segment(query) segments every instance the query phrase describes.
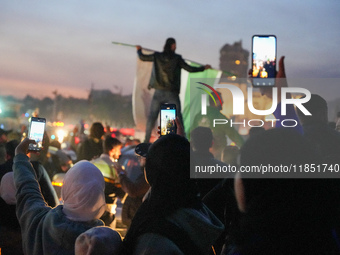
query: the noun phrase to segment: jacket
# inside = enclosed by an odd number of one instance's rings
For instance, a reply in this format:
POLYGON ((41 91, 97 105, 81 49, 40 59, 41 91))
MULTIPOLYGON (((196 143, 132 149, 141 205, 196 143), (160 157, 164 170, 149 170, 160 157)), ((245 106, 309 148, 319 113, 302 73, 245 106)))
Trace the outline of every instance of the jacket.
POLYGON ((180 90, 181 70, 182 68, 189 72, 200 72, 205 70, 205 66, 195 67, 191 66, 186 63, 183 59, 181 55, 175 54, 167 54, 163 52, 156 52, 152 54, 148 55, 143 54, 141 49, 137 51, 139 58, 143 61, 153 61, 153 65, 152 72, 149 84, 149 89, 152 88, 174 92, 179 94, 180 90))
POLYGON ((23 248, 25 254, 35 255, 39 254, 62 255, 74 254, 74 247, 76 238, 82 233, 91 228, 97 226, 103 226, 102 220, 95 220, 88 222, 79 222, 69 220, 63 212, 63 206, 59 205, 54 208, 49 207, 43 199, 38 182, 33 168, 26 155, 20 154, 14 157, 14 163, 13 167, 15 184, 17 188, 17 192, 16 196, 17 202, 16 212, 22 232, 23 248))
MULTIPOLYGON (((198 210, 190 208, 183 208, 176 211, 167 220, 184 230, 195 246, 204 254, 209 254, 212 245, 222 233, 224 229, 224 226, 210 210, 204 205, 202 209, 198 210)), ((146 233, 138 237, 135 249, 133 254, 140 255, 163 254, 163 255, 172 254, 184 255, 183 251, 171 240, 157 233, 146 233)))

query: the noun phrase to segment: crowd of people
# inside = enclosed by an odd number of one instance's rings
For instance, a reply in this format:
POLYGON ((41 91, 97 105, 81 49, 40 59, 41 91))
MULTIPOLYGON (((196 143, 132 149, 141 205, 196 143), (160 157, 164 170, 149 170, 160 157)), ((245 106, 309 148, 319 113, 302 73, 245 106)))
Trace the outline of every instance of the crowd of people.
MULTIPOLYGON (((89 135, 73 148, 75 157, 62 150, 61 145, 54 141, 49 143, 46 135, 45 150, 38 154, 31 153, 27 146, 35 141, 27 139, 11 139, 8 131, 0 129, 1 162, 0 167, 0 240, 1 254, 77 254, 116 254, 120 255, 137 254, 218 254, 222 255, 275 254, 340 254, 339 223, 340 207, 340 179, 336 178, 262 178, 249 178, 241 173, 216 179, 200 178, 191 178, 190 173, 195 165, 246 166, 268 164, 273 165, 340 164, 340 133, 328 124, 328 109, 326 101, 320 96, 313 94, 304 107, 313 114, 308 117, 292 108, 290 114, 300 123, 297 128, 278 127, 267 130, 260 128, 252 129, 247 141, 231 132, 240 146, 224 146, 218 150, 222 153, 217 159, 212 152, 216 139, 213 128, 198 126, 190 132, 190 142, 187 138, 180 118, 176 119, 177 133, 162 136, 152 143, 135 140, 121 141, 108 133, 100 122, 94 122, 91 126, 89 135), (125 200, 124 218, 128 229, 124 237, 111 227, 111 210, 109 205, 113 203, 113 197, 125 200), (132 148, 138 157, 140 170, 137 178, 131 178, 118 161, 122 152, 132 148), (54 174, 64 174, 59 197, 52 184, 54 174)), ((285 78, 283 59, 281 59, 277 78, 285 78)), ((277 82, 278 89, 288 84, 277 82)))

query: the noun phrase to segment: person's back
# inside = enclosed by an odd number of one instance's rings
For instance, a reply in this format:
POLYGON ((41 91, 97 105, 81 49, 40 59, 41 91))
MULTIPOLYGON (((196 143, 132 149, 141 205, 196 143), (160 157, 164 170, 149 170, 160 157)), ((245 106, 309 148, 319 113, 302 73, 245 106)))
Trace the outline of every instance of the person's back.
POLYGON ((160 104, 167 103, 176 104, 177 115, 181 123, 183 123, 181 104, 179 97, 180 90, 181 72, 182 68, 189 72, 200 72, 212 67, 208 65, 196 67, 191 66, 185 62, 181 56, 175 53, 176 47, 176 42, 174 38, 168 38, 164 46, 163 52, 158 52, 148 55, 142 54, 142 46, 136 45, 138 57, 143 61, 153 61, 152 73, 149 82, 148 89, 154 88, 155 92, 152 99, 147 124, 145 138, 144 142, 148 143, 150 139, 153 127, 158 116, 160 104))
MULTIPOLYGON (((223 162, 217 159, 214 156, 210 151, 210 150, 213 145, 213 133, 209 127, 203 127, 199 126, 192 131, 190 136, 191 138, 191 146, 193 150, 191 154, 195 165, 199 167, 205 171, 211 166, 215 167, 217 166, 224 167, 228 165, 223 162)), ((197 176, 196 180, 200 193, 201 198, 202 198, 223 179, 219 178, 210 178, 212 177, 207 170, 206 178, 200 178, 203 176, 197 176)))
POLYGON ((154 67, 152 77, 149 84, 153 84, 153 88, 157 89, 166 90, 178 93, 180 92, 180 80, 181 68, 184 67, 184 61, 180 55, 174 53, 170 54, 163 52, 156 52, 154 55, 154 67))
POLYGON ((190 179, 190 144, 185 138, 175 135, 167 135, 157 140, 150 148, 147 155, 145 171, 146 178, 151 187, 151 191, 148 197, 143 203, 137 212, 133 220, 130 228, 123 242, 126 254, 209 254, 212 245, 222 232, 224 228, 222 223, 212 213, 205 205, 203 205, 198 197, 198 191, 194 180, 190 179))
MULTIPOLYGON (((312 179, 307 173, 303 178, 295 179, 287 173, 287 178, 252 178, 246 173, 242 173, 235 179, 235 190, 238 207, 241 212, 239 221, 233 226, 229 240, 233 240, 233 245, 229 246, 230 251, 222 254, 336 254, 340 252, 338 244, 337 229, 339 222, 337 218, 338 210, 338 194, 335 194, 331 179, 312 179)), ((282 128, 266 131, 250 138, 241 149, 241 156, 240 160, 241 166, 250 166, 271 165, 271 167, 293 165, 310 165, 320 163, 320 155, 316 153, 314 147, 296 131, 282 128)))

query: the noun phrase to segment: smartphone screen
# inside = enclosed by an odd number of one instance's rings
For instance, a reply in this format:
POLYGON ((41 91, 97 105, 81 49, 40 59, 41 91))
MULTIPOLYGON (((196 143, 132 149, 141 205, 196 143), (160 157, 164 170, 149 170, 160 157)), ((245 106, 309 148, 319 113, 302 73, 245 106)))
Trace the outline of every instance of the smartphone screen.
POLYGON ((32 151, 39 151, 42 149, 43 145, 43 140, 45 128, 46 120, 47 119, 43 118, 32 117, 31 120, 29 127, 28 138, 36 141, 36 144, 29 144, 29 150, 32 151))
POLYGON ((276 36, 272 35, 254 35, 252 38, 252 68, 253 86, 274 86, 275 84, 276 69, 277 41, 276 36))
POLYGON ((176 117, 176 105, 174 104, 161 104, 160 109, 160 134, 161 136, 166 135, 172 133, 176 133, 177 129, 175 121, 176 117))

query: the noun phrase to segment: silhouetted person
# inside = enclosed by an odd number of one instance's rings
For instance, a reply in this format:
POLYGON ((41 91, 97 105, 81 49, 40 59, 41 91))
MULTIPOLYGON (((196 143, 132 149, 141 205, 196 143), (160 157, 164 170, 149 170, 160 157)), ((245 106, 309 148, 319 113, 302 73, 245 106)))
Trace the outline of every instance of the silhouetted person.
POLYGON ((328 122, 328 108, 326 100, 320 96, 312 93, 311 98, 308 102, 304 103, 304 107, 313 115, 304 115, 298 108, 297 111, 298 115, 303 127, 304 133, 304 137, 309 140, 323 157, 324 163, 340 163, 340 133, 333 129, 329 127, 328 122))
POLYGON ((148 197, 143 203, 137 212, 133 220, 129 230, 124 240, 125 254, 208 254, 211 250, 211 246, 219 236, 223 230, 223 225, 200 200, 198 197, 198 191, 196 187, 195 180, 190 179, 190 144, 185 138, 177 135, 172 134, 163 136, 151 145, 146 158, 145 176, 151 187, 151 191, 148 197))
MULTIPOLYGON (((213 135, 211 129, 207 127, 197 127, 192 131, 190 136, 191 138, 192 155, 195 166, 203 167, 207 168, 211 166, 215 166, 218 165, 222 167, 228 165, 223 162, 214 158, 214 155, 210 151, 213 144, 213 135)), ((196 177, 196 182, 198 183, 198 187, 200 192, 200 196, 203 197, 215 186, 223 179, 219 178, 215 178, 209 173, 205 174, 206 178, 202 178, 202 173, 196 177)))
POLYGON ((168 38, 165 43, 163 52, 156 52, 150 55, 146 55, 142 53, 142 46, 136 46, 139 58, 143 61, 152 61, 153 65, 152 72, 148 88, 154 88, 155 92, 150 105, 150 112, 148 118, 144 143, 145 142, 149 142, 152 130, 158 117, 161 102, 162 103, 171 103, 176 104, 177 114, 183 124, 183 120, 181 110, 181 104, 179 98, 180 88, 181 70, 182 68, 189 72, 200 72, 212 67, 208 65, 197 67, 193 67, 187 64, 182 57, 182 56, 175 53, 176 47, 176 41, 172 38, 168 38))
MULTIPOLYGON (((287 174, 286 178, 267 178, 263 179, 253 178, 248 173, 240 173, 235 180, 235 191, 238 207, 241 213, 239 220, 232 225, 232 231, 229 240, 233 240, 233 245, 228 246, 229 250, 221 254, 339 254, 339 241, 337 231, 338 221, 338 194, 335 194, 333 187, 329 185, 330 179, 312 179, 306 174, 304 179, 291 179, 295 176, 287 174)), ((250 138, 241 149, 241 156, 240 160, 241 166, 257 166, 264 165, 279 166, 300 165, 316 163, 320 163, 320 157, 308 141, 295 130, 281 128, 266 131, 250 138)))
MULTIPOLYGON (((244 140, 240 134, 229 124, 230 122, 226 116, 221 113, 222 107, 218 99, 214 93, 214 99, 215 97, 216 104, 210 96, 209 99, 209 106, 207 106, 207 115, 201 115, 201 113, 197 114, 194 118, 193 126, 192 127, 193 129, 199 126, 208 127, 212 130, 213 134, 213 139, 212 152, 217 160, 221 160, 221 156, 222 152, 227 144, 227 137, 232 141, 239 147, 243 146, 244 140), (225 119, 229 122, 225 125, 216 125, 214 128, 214 119, 225 119)), ((222 99, 221 93, 217 92, 220 98, 222 99)), ((223 99, 222 102, 223 105, 223 99)))
POLYGON ((129 178, 126 173, 123 169, 116 168, 117 174, 119 177, 119 181, 123 190, 127 193, 127 197, 125 199, 122 209, 122 222, 129 228, 132 220, 138 209, 142 203, 143 198, 150 188, 150 185, 146 182, 144 174, 144 169, 148 150, 151 144, 149 143, 141 143, 135 147, 135 152, 138 158, 139 163, 141 172, 135 180, 129 178))

